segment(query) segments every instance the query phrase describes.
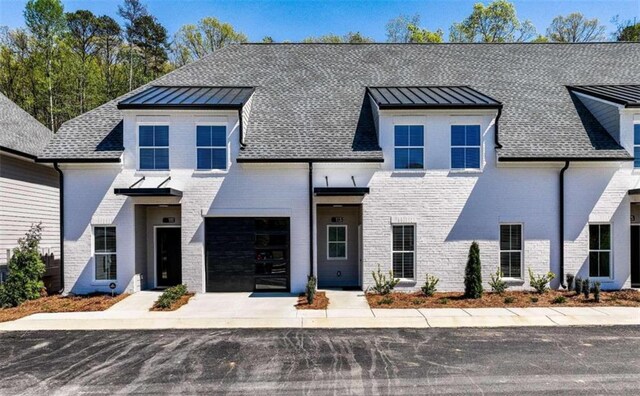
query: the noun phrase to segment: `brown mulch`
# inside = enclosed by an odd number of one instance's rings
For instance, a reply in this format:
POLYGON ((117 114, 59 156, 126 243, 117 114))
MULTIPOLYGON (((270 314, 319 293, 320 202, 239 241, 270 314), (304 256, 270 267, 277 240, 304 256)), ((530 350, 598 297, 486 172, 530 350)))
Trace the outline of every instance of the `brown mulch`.
POLYGON ((295 307, 298 309, 304 310, 323 309, 327 309, 329 304, 329 300, 324 292, 316 292, 316 295, 314 301, 311 305, 307 303, 306 294, 301 294, 298 299, 298 302, 295 307))
POLYGON ((0 309, 0 322, 13 321, 33 314, 42 313, 83 312, 104 311, 128 296, 128 294, 122 294, 114 296, 103 294, 91 294, 93 295, 73 296, 50 296, 28 301, 17 307, 0 309))
POLYGON ((163 308, 157 307, 154 303, 154 306, 149 310, 152 311, 174 311, 187 304, 191 298, 196 294, 193 293, 188 293, 184 295, 183 295, 168 308, 163 308))
POLYGON ((406 293, 400 292, 394 292, 386 296, 368 293, 366 297, 370 307, 375 308, 476 308, 499 307, 552 307, 569 306, 573 307, 590 306, 617 306, 640 307, 640 292, 633 290, 627 290, 607 292, 601 292, 601 301, 596 304, 592 293, 587 301, 582 294, 578 296, 575 292, 551 290, 543 294, 526 291, 507 291, 501 295, 485 292, 481 299, 465 299, 462 292, 440 292, 431 297, 427 297, 421 292, 406 293), (563 296, 567 300, 563 303, 553 303, 554 297, 563 296))

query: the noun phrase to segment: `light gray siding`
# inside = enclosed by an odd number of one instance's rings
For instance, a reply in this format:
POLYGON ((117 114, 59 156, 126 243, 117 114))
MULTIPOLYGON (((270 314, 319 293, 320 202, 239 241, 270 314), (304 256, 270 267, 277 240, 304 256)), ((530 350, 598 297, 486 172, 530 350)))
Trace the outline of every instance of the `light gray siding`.
POLYGON ((578 95, 581 101, 600 123, 619 144, 620 142, 620 114, 618 108, 614 105, 605 103, 601 101, 590 98, 583 95, 578 95))
POLYGON ((0 154, 0 265, 5 265, 7 261, 7 250, 13 249, 17 244, 17 239, 23 237, 33 223, 42 223, 43 229, 41 245, 45 253, 52 252, 59 258, 59 181, 57 172, 51 167, 34 163, 30 160, 22 159, 8 155, 0 154))

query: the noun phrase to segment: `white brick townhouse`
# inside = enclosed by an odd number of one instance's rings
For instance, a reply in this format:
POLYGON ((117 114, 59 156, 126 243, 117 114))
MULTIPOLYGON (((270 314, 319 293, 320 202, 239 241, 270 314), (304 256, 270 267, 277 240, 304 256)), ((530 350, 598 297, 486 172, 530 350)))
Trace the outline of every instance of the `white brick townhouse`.
POLYGON ((602 281, 603 288, 614 289, 640 285, 640 43, 605 43, 601 44, 452 44, 418 45, 378 44, 344 45, 313 44, 239 45, 227 47, 64 124, 38 160, 58 164, 64 174, 64 277, 68 293, 106 291, 112 282, 120 293, 184 283, 194 292, 239 291, 302 291, 310 272, 317 276, 320 287, 368 288, 374 269, 392 270, 404 289, 419 288, 428 272, 441 278, 440 290, 460 290, 470 242, 479 241, 485 282, 499 268, 514 287, 528 287, 528 271, 570 273, 602 281))

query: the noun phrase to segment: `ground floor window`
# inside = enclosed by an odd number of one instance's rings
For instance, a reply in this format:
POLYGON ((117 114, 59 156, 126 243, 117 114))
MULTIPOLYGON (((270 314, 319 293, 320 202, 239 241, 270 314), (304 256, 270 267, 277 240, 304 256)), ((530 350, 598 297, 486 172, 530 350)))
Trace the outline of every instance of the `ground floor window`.
POLYGON ((395 278, 408 279, 413 279, 415 276, 415 225, 393 225, 393 232, 392 250, 393 259, 393 273, 395 278))
POLYGON ((589 227, 589 277, 610 277, 611 269, 611 224, 591 224, 589 227))
POLYGON ((102 226, 94 228, 94 247, 95 269, 95 280, 116 280, 117 276, 116 245, 116 228, 112 226, 102 226))
POLYGON ((347 259, 347 225, 328 225, 327 228, 327 253, 328 259, 347 259))
POLYGON ((522 279, 522 224, 502 224, 500 227, 500 268, 503 277, 522 279))

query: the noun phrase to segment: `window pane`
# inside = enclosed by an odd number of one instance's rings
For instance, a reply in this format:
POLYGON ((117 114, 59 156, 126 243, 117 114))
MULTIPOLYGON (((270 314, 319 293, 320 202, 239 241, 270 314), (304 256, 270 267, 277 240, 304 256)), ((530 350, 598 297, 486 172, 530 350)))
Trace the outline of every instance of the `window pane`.
POLYGON ((155 126, 155 146, 169 146, 169 127, 165 125, 161 126, 155 126))
POLYGON ((210 149, 203 149, 199 148, 198 150, 197 148, 197 168, 199 169, 206 170, 211 169, 212 159, 212 150, 210 149))
POLYGON ((105 251, 110 252, 116 252, 116 231, 115 227, 105 227, 105 251))
POLYGON ((226 149, 212 149, 212 168, 215 169, 226 169, 227 165, 226 153, 226 149))
POLYGON ((521 244, 522 240, 521 229, 521 225, 510 225, 511 233, 511 250, 520 250, 522 249, 521 244))
POLYGON ((153 126, 140 126, 139 129, 139 145, 142 146, 153 146, 153 135, 154 133, 153 126))
POLYGON ((481 138, 480 130, 480 126, 478 125, 470 125, 466 127, 466 145, 469 146, 480 146, 481 138))
POLYGON ((212 126, 211 129, 211 136, 212 134, 211 141, 212 141, 211 145, 214 146, 218 146, 222 147, 226 146, 226 127, 222 126, 212 126))
POLYGON ((634 127, 634 144, 640 145, 640 124, 635 124, 634 127))
POLYGON ((337 257, 337 244, 333 243, 329 243, 328 248, 328 256, 329 258, 333 258, 337 257))
MULTIPOLYGON (((521 278, 521 253, 517 252, 514 252, 510 253, 510 271, 508 277, 515 278, 521 278)), ((508 275, 503 275, 506 276, 508 275)))
POLYGON ((479 169, 480 167, 480 149, 478 148, 469 148, 465 149, 465 168, 468 169, 479 169))
POLYGON ((600 230, 599 241, 599 245, 601 250, 609 250, 611 247, 610 229, 610 225, 600 225, 599 230, 600 230))
POLYGON ((421 169, 424 167, 423 160, 423 149, 421 148, 412 148, 410 149, 409 150, 409 168, 414 169, 421 169))
POLYGON ((511 226, 509 225, 501 225, 500 228, 500 250, 509 250, 511 249, 510 245, 511 239, 510 234, 511 236, 511 226))
POLYGON ((589 255, 589 276, 592 277, 596 277, 600 275, 598 275, 599 259, 599 253, 597 252, 590 252, 589 255))
POLYGON ((337 229, 334 227, 329 227, 328 230, 328 240, 331 241, 336 241, 337 239, 337 229))
POLYGON ((500 255, 500 268, 503 276, 505 277, 509 277, 510 269, 510 254, 507 252, 501 252, 500 255))
POLYGON ((455 125, 451 126, 451 145, 454 146, 464 146, 465 144, 465 126, 459 125, 455 125))
POLYGON ((197 126, 197 146, 211 146, 211 127, 207 126, 197 126))
POLYGON ((413 263, 413 253, 403 253, 403 265, 402 278, 414 278, 413 263))
POLYGON ((452 148, 451 151, 451 167, 454 169, 464 169, 465 167, 465 149, 463 148, 452 148))
POLYGON ((392 275, 396 278, 402 278, 403 264, 403 254, 401 253, 393 253, 393 271, 394 275, 392 275))
POLYGON ((640 168, 640 147, 634 147, 634 167, 636 168, 640 168))
POLYGON ((116 267, 116 254, 106 254, 104 255, 96 255, 95 260, 95 274, 96 280, 114 280, 117 278, 116 267))
POLYGON ((409 149, 397 148, 395 150, 395 168, 398 169, 408 169, 409 165, 409 149))
POLYGON ((415 126, 410 126, 409 142, 411 146, 424 146, 424 127, 421 125, 413 125, 415 126))
POLYGON ((402 250, 413 251, 414 249, 414 227, 412 226, 403 226, 404 230, 404 241, 403 245, 404 249, 402 250))
POLYGON ((155 149, 155 165, 154 169, 169 169, 169 150, 168 148, 164 148, 162 149, 155 149))
POLYGON ((394 226, 393 229, 393 250, 397 251, 399 250, 403 250, 403 227, 401 226, 394 226))
POLYGON ((154 169, 154 149, 140 149, 140 169, 154 169))
POLYGON ((599 249, 599 226, 597 225, 590 225, 589 228, 589 249, 591 250, 595 250, 599 249))
POLYGON ((346 257, 346 244, 344 243, 337 243, 335 244, 336 248, 336 256, 334 257, 343 258, 341 257, 346 257))
POLYGON ((106 251, 106 239, 105 237, 106 231, 104 227, 97 227, 95 228, 94 229, 94 237, 95 241, 94 246, 94 250, 97 252, 102 252, 106 251))
POLYGON ((395 146, 408 146, 409 144, 409 138, 408 133, 409 127, 407 126, 402 126, 399 125, 395 126, 395 146))
POLYGON ((610 275, 610 253, 608 252, 600 252, 599 255, 599 276, 604 277, 609 277, 610 275))
POLYGON ((344 227, 336 227, 336 240, 339 241, 346 241, 346 228, 344 227))

